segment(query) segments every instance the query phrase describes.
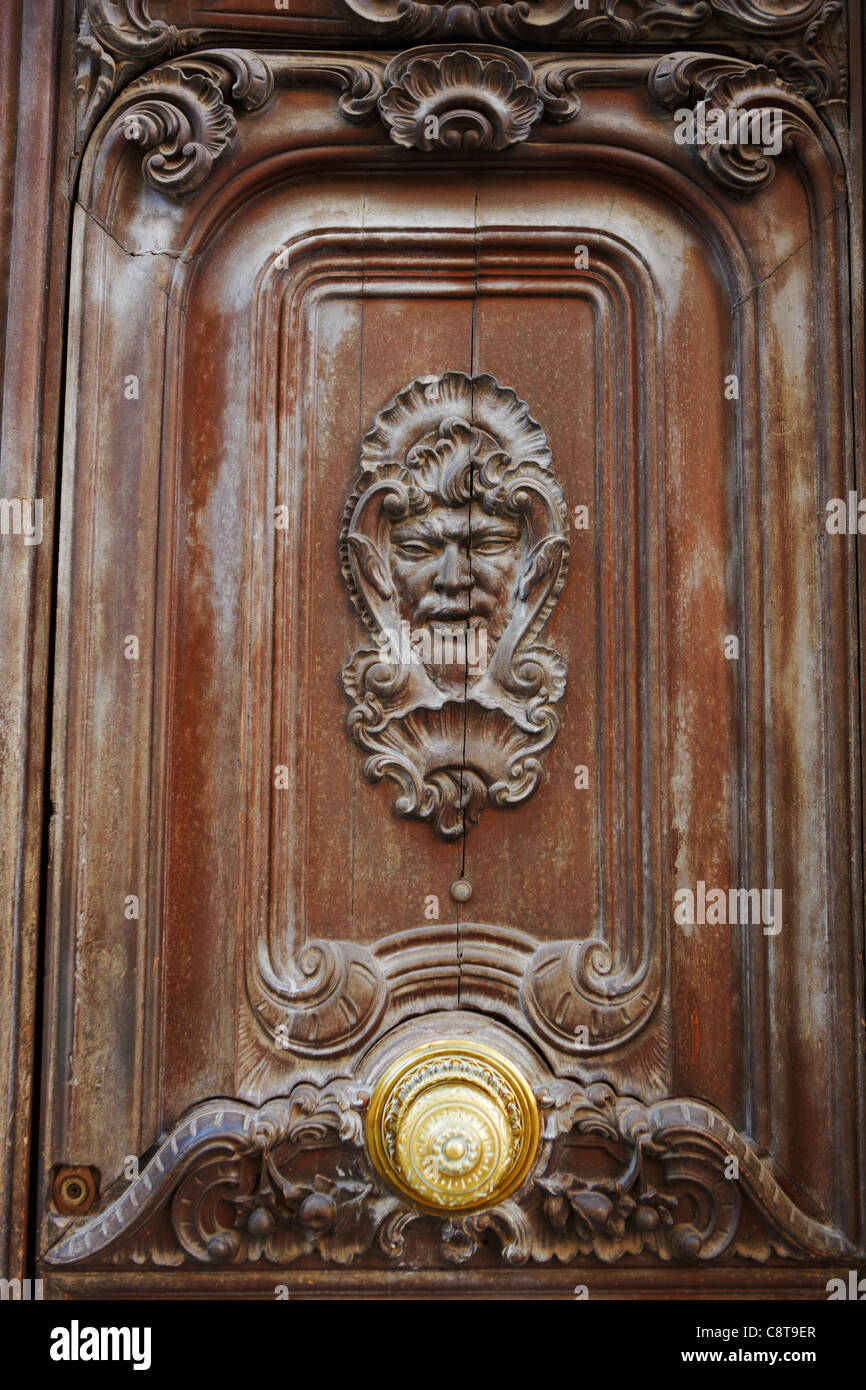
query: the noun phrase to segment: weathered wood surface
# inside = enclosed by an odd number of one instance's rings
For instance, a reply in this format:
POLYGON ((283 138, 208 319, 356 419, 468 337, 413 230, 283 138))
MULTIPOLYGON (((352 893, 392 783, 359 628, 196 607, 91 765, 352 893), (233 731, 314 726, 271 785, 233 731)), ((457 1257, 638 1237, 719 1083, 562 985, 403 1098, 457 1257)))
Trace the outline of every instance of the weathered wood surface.
POLYGON ((69 158, 72 137, 74 16, 60 0, 10 0, 0 8, 0 82, 3 94, 0 148, 0 498, 42 504, 41 541, 35 544, 11 530, 0 536, 0 904, 0 1118, 3 1166, 0 1178, 0 1275, 22 1277, 26 1255, 27 1205, 34 1134, 38 1016, 35 998, 39 973, 41 882, 49 805, 45 797, 50 686, 57 462, 64 348, 64 307, 69 219, 69 158))
MULTIPOLYGON (((242 39, 220 5, 164 4, 161 17, 208 33, 141 28, 135 7, 89 2, 76 140, 83 155, 71 253, 64 481, 59 527, 52 863, 48 886, 45 1099, 39 1188, 59 1163, 98 1169, 106 1195, 80 1224, 40 1207, 42 1251, 66 1267, 54 1291, 111 1287, 129 1262, 185 1263, 162 1287, 239 1255, 224 1211, 189 1216, 209 1174, 236 1185, 244 1211, 243 1257, 317 1271, 352 1254, 361 1285, 388 1259, 438 1270, 441 1284, 501 1258, 475 1246, 472 1224, 439 1245, 424 1223, 402 1252, 403 1216, 364 1165, 363 1098, 392 1050, 463 1028, 519 1056, 550 1119, 541 1169, 490 1226, 514 1261, 611 1257, 846 1261, 862 1243, 860 1157, 862 907, 854 539, 827 533, 824 504, 855 486, 853 426, 863 355, 850 336, 849 226, 839 65, 822 32, 812 49, 758 18, 734 56, 669 61, 623 49, 600 60, 552 21, 562 53, 491 55, 484 31, 428 55, 398 55, 427 36, 373 21, 354 0, 278 21, 250 0, 242 39), (570 523, 568 572, 539 637, 566 672, 537 787, 512 806, 487 805, 467 834, 437 834, 434 817, 400 816, 345 727, 357 690, 342 673, 369 636, 346 592, 352 564, 337 549, 367 430, 412 381, 451 373, 511 390, 542 429, 570 523), (673 141, 673 112, 712 85, 717 99, 781 107, 788 141, 768 170, 737 154, 705 158, 673 141), (606 1211, 597 1126, 636 1182, 642 1125, 658 1136, 647 1179, 673 1182, 688 1145, 707 1228, 662 1230, 664 1201, 641 1222, 606 1211), (699 886, 780 892, 782 923, 678 923, 673 893, 699 886), (316 19, 322 34, 368 33, 372 44, 321 52, 257 51, 249 33, 316 19), (259 1209, 263 1135, 298 1189, 275 1211, 259 1209), (470 115, 428 128, 427 86, 458 80, 470 115), (783 85, 754 63, 784 38, 783 85), (732 1154, 744 1165, 740 1187, 719 1170, 732 1154), (343 1209, 358 1200, 364 1220, 347 1235, 343 1209), (142 1177, 127 1187, 129 1157, 142 1158, 142 1177), (468 902, 450 896, 456 879, 472 884, 468 902)), ((12 1028, 19 1049, 12 1157, 26 1145, 41 851, 44 708, 35 696, 29 736, 10 724, 30 774, 4 844, 19 844, 12 1028)), ((43 374, 10 378, 17 407, 55 440, 64 257, 55 250, 41 318, 15 320, 43 374)), ((22 593, 13 691, 45 687, 52 550, 48 529, 22 593)), ((481 780, 491 743, 459 691, 453 705, 481 780)), ((678 47, 717 43, 725 19, 710 6, 710 20, 678 47)), ((9 1186, 19 1231, 26 1192, 20 1177, 9 1186)), ((63 201, 46 163, 43 197, 63 201)), ((417 756, 433 758, 430 724, 417 756)))

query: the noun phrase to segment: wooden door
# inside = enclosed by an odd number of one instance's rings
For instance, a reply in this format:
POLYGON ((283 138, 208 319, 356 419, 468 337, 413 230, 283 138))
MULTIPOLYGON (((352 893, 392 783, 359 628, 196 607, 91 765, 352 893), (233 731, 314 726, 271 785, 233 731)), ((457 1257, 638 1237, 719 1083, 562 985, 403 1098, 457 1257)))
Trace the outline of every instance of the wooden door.
POLYGON ((44 1116, 42 1270, 54 1293, 403 1290, 528 1291, 622 1297, 727 1289, 818 1295, 861 1251, 858 964, 861 918, 854 543, 831 524, 853 485, 848 192, 839 55, 753 5, 714 6, 702 33, 696 10, 661 51, 648 13, 629 23, 604 4, 578 20, 545 3, 531 23, 516 6, 446 10, 344 1, 292 18, 263 3, 176 4, 85 8, 84 148, 72 251, 60 564, 44 1116), (114 77, 96 82, 100 52, 114 77))

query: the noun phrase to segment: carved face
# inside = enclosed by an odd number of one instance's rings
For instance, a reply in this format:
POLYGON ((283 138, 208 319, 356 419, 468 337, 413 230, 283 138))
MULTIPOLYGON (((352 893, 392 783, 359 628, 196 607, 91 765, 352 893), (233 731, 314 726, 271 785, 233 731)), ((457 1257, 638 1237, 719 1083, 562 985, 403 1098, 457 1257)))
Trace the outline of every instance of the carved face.
POLYGON ((485 627, 494 642, 502 634, 512 614, 525 553, 524 530, 519 520, 486 515, 479 507, 435 505, 428 512, 392 525, 389 540, 389 566, 401 619, 407 620, 412 628, 465 625, 485 627))
POLYGON ((375 644, 359 647, 342 669, 343 686, 352 704, 348 725, 352 738, 366 752, 365 773, 373 781, 387 775, 401 788, 397 813, 432 821, 446 840, 465 834, 491 798, 496 807, 517 804, 532 794, 541 773, 540 754, 554 738, 559 721, 552 707, 565 692, 565 666, 558 654, 537 639, 564 583, 568 549, 567 514, 544 433, 514 392, 488 376, 448 372, 409 383, 379 414, 362 442, 360 472, 344 513, 340 539, 342 572, 351 597, 375 644))

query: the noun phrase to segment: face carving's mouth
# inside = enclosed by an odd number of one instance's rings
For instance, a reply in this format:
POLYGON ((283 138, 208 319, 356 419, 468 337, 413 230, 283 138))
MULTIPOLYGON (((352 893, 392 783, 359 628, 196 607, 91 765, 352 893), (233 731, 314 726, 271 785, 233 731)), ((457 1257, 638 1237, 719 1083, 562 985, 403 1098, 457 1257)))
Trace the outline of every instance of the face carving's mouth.
POLYGON ((427 621, 465 621, 472 618, 479 619, 482 615, 467 604, 453 603, 445 603, 437 606, 424 615, 427 621))
POLYGON ((475 625, 488 622, 491 617, 493 605, 488 597, 476 590, 472 595, 454 596, 447 597, 434 594, 428 594, 422 598, 415 610, 414 622, 426 625, 438 623, 455 623, 475 625))

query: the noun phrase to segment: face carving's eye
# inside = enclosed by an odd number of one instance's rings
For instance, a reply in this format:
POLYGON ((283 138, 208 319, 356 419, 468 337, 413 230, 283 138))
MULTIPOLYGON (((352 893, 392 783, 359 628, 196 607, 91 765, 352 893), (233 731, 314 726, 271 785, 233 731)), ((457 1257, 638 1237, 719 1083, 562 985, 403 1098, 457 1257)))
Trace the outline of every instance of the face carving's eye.
POLYGON ((396 542, 394 548, 399 557, 408 560, 421 560, 431 557, 436 553, 435 548, 431 545, 419 540, 396 542))
POLYGON ((490 556, 502 554, 513 548, 516 539, 509 537, 491 537, 471 543, 470 552, 490 556))

